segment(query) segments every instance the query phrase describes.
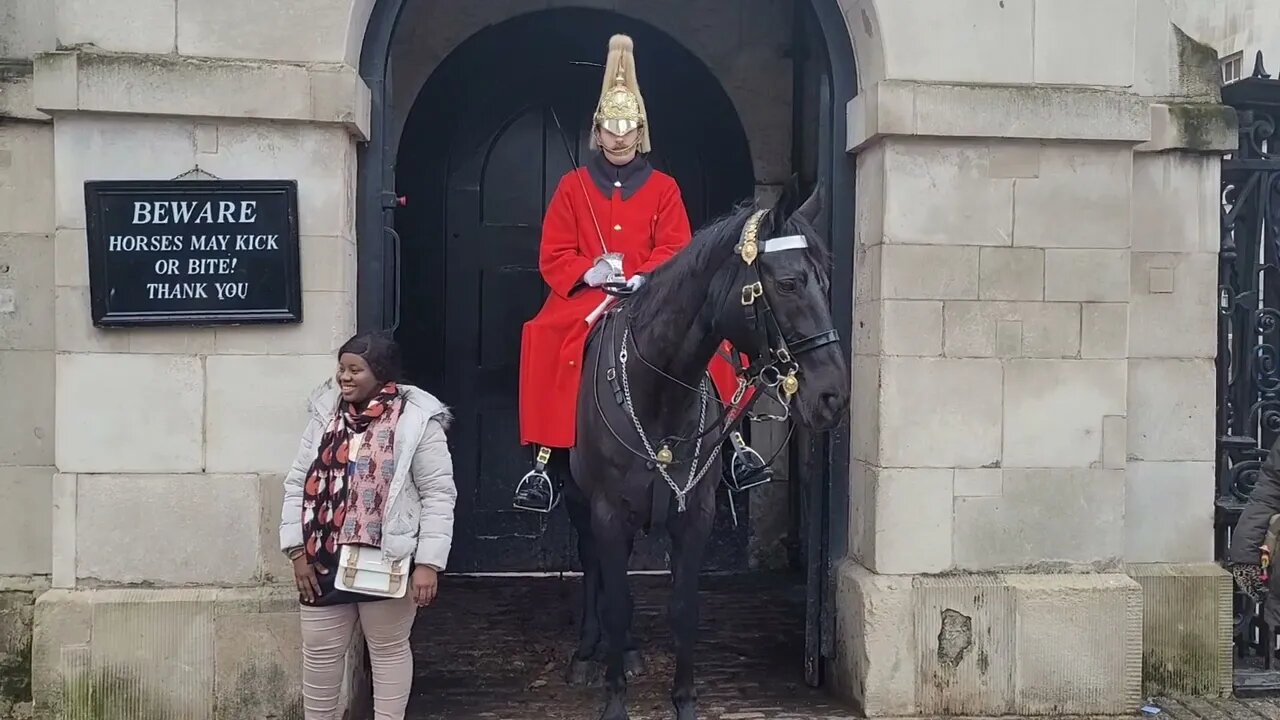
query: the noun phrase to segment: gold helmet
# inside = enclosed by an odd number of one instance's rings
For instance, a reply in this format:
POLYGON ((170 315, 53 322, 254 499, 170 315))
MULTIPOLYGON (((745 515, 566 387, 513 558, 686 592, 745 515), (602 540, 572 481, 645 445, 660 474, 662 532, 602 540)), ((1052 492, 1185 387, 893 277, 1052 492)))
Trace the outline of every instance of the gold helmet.
MULTIPOLYGON (((642 154, 650 152, 650 146, 647 117, 643 98, 640 93, 636 76, 633 39, 626 35, 619 34, 613 36, 610 40, 601 96, 594 117, 595 125, 618 135, 624 135, 632 130, 639 130, 638 149, 642 154)), ((591 142, 595 146, 594 134, 591 142)))

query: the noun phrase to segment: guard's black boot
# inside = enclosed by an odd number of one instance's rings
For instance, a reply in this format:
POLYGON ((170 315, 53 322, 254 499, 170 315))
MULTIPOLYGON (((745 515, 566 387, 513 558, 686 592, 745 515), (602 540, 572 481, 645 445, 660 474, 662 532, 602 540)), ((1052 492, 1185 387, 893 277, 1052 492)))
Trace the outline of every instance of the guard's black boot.
POLYGON ((757 486, 770 482, 773 478, 772 468, 766 464, 760 454, 745 443, 740 432, 734 431, 730 436, 733 452, 725 468, 725 482, 733 492, 743 492, 757 486))
POLYGON ((560 479, 547 473, 546 469, 552 450, 546 447, 540 447, 532 470, 521 479, 514 494, 513 505, 516 509, 549 514, 560 502, 560 479))

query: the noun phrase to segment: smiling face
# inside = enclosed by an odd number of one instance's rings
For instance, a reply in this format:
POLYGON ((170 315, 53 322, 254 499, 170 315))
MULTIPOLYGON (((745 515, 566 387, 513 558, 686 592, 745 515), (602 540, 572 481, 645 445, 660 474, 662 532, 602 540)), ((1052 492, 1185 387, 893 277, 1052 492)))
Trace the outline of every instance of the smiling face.
POLYGON ((357 405, 368 401, 375 394, 382 383, 376 376, 365 359, 359 355, 352 353, 343 353, 339 358, 339 365, 336 376, 342 398, 346 402, 357 405))

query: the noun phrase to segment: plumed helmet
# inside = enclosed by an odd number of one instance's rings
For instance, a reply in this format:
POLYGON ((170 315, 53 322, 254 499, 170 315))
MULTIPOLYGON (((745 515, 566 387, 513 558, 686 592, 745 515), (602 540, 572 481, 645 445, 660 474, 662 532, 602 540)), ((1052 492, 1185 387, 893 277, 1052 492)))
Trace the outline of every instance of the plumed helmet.
POLYGON ((617 34, 610 39, 601 95, 594 117, 595 124, 617 135, 623 135, 633 130, 639 129, 639 152, 646 153, 651 151, 648 123, 643 97, 640 92, 636 75, 633 39, 627 35, 617 34))

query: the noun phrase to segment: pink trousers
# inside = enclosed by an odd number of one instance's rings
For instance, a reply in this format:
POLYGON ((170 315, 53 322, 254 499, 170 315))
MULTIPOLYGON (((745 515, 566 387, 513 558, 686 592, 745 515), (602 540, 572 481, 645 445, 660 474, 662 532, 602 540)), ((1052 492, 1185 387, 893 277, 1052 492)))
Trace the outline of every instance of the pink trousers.
POLYGON ((339 704, 340 687, 345 673, 345 657, 357 620, 366 639, 373 673, 374 720, 403 720, 412 684, 412 657, 409 639, 417 608, 411 597, 398 599, 320 607, 300 606, 303 653, 303 692, 305 720, 341 720, 342 714, 339 704))

